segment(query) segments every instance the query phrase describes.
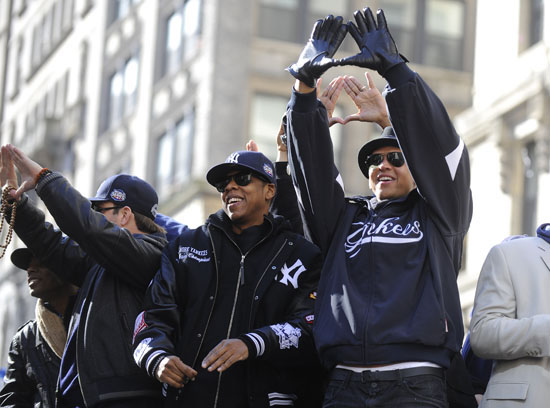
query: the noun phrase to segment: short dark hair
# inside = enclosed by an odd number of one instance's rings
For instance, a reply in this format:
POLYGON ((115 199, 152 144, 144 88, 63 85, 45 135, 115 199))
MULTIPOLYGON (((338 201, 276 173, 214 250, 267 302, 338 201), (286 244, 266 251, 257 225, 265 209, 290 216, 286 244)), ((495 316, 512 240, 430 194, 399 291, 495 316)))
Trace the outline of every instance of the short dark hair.
MULTIPOLYGON (((142 232, 150 234, 161 233, 165 234, 166 230, 162 227, 157 224, 151 219, 149 217, 139 213, 132 211, 136 224, 137 228, 142 232)), ((113 209, 113 213, 117 215, 121 207, 116 207, 118 208, 113 209)))

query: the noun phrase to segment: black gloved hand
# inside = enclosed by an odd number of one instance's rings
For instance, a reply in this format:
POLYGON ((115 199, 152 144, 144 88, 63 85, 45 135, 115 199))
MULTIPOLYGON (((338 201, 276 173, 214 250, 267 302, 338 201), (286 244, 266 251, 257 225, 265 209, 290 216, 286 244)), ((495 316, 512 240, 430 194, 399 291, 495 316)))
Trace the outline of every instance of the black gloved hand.
POLYGON ((360 10, 353 12, 357 25, 352 22, 348 22, 349 31, 361 50, 358 54, 342 59, 337 63, 340 65, 354 65, 375 70, 382 76, 392 67, 403 62, 409 62, 406 58, 399 53, 396 45, 387 27, 386 19, 382 10, 378 10, 377 15, 377 23, 375 22, 374 17, 370 8, 365 8, 362 14, 360 10))
POLYGON ((297 62, 286 69, 297 79, 303 82, 311 88, 315 88, 315 81, 329 68, 336 65, 337 62, 332 58, 340 45, 344 39, 348 29, 347 25, 343 24, 343 19, 341 16, 335 17, 330 15, 321 20, 317 20, 314 26, 310 37, 299 57, 297 62))

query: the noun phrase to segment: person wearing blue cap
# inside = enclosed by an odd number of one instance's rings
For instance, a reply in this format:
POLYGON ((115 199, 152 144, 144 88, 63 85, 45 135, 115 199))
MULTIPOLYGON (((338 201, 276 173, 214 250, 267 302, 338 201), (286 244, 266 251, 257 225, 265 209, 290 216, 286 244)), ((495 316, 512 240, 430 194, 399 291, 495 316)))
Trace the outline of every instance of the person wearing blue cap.
POLYGON ((159 407, 161 397, 159 384, 148 377, 136 366, 132 358, 131 341, 134 320, 143 307, 142 302, 147 286, 160 265, 162 249, 167 243, 163 229, 154 223, 158 202, 157 194, 147 182, 137 177, 123 174, 113 176, 104 181, 95 195, 89 200, 81 195, 62 175, 42 167, 11 144, 1 148, 2 164, 0 174, 2 184, 12 185, 11 197, 18 201, 14 230, 27 246, 61 277, 79 287, 68 332, 67 344, 61 361, 56 407, 159 407), (44 213, 32 204, 24 192, 34 188, 53 217, 59 229, 46 222, 44 213), (21 176, 21 184, 18 189, 14 163, 21 176))
POLYGON ((310 368, 317 362, 311 334, 315 296, 321 261, 319 249, 299 235, 292 232, 290 224, 282 217, 272 215, 269 209, 276 192, 276 182, 273 164, 261 152, 239 151, 230 155, 225 162, 211 168, 205 178, 220 194, 223 208, 208 217, 204 225, 181 235, 165 248, 161 267, 147 291, 144 311, 136 319, 134 338, 134 357, 137 364, 150 376, 163 383, 167 406, 236 408, 286 406, 314 406, 314 396, 305 397, 306 383, 317 374, 310 368))
MULTIPOLYGON (((321 360, 330 373, 323 407, 397 406, 402 407, 449 407, 445 379, 447 369, 459 358, 463 335, 462 313, 456 280, 461 264, 463 243, 472 215, 469 160, 466 146, 456 132, 442 103, 421 77, 407 66, 407 60, 399 53, 390 33, 382 9, 375 17, 369 7, 354 13, 355 22, 343 23, 343 17, 328 16, 317 21, 309 39, 298 59, 288 70, 296 79, 287 111, 287 132, 289 163, 304 221, 304 233, 321 248, 325 260, 320 281, 315 313, 314 338, 321 360), (338 65, 353 65, 376 71, 389 82, 384 97, 370 84, 363 86, 348 82, 346 91, 354 97, 367 93, 388 111, 381 116, 376 108, 376 122, 385 127, 381 136, 366 143, 359 152, 359 166, 374 195, 346 198, 342 178, 335 165, 327 111, 316 95, 316 81, 327 69, 338 65), (348 31, 360 50, 357 54, 341 59, 332 58, 348 31)), ((368 113, 354 118, 369 121, 368 113)), ((467 398, 475 404, 472 394, 467 398)))
POLYGON ((38 299, 35 310, 35 318, 22 326, 13 337, 8 354, 8 365, 4 379, 4 384, 0 392, 0 407, 32 408, 30 407, 51 408, 55 407, 55 393, 61 358, 64 350, 67 334, 67 329, 77 288, 69 283, 59 279, 56 274, 43 264, 29 248, 18 248, 11 253, 11 261, 18 268, 27 272, 27 282, 30 295, 38 299))

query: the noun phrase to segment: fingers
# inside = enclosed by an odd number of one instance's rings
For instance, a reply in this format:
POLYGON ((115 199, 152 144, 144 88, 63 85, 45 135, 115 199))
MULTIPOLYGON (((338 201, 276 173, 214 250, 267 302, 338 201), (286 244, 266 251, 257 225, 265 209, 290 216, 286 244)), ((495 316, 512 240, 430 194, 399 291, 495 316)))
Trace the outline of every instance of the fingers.
POLYGON ((251 151, 258 152, 259 150, 257 143, 253 140, 250 140, 246 145, 246 149, 247 151, 251 151))
POLYGON ((372 11, 369 7, 368 7, 363 10, 364 16, 368 32, 375 31, 377 28, 372 11))
POLYGON ((193 380, 198 373, 190 367, 183 363, 179 357, 171 355, 163 358, 155 374, 158 380, 176 388, 182 388, 189 380, 193 380))
POLYGON ((236 339, 227 339, 219 343, 205 358, 202 363, 202 367, 207 369, 210 373, 215 370, 219 372, 223 372, 237 362, 248 358, 248 348, 242 340, 236 339))
POLYGON ((354 17, 356 22, 359 33, 364 33, 368 32, 367 26, 363 15, 360 10, 356 10, 353 14, 354 17))
POLYGON ((366 71, 365 74, 365 76, 367 80, 368 88, 372 88, 371 89, 376 87, 375 83, 372 77, 368 71, 366 71))
POLYGON ((355 77, 351 76, 346 76, 344 80, 344 88, 347 94, 353 99, 359 95, 363 91, 368 89, 368 87, 360 83, 355 77))
POLYGON ((387 30, 387 22, 385 16, 385 15, 382 9, 379 9, 377 12, 377 23, 379 31, 380 29, 387 30))

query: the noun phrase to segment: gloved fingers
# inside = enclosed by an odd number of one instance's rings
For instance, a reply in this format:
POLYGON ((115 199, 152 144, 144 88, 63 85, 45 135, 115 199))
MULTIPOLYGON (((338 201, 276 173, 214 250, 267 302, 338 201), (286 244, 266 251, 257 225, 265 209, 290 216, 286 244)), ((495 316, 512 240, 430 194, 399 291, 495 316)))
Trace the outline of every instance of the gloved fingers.
POLYGON ((325 41, 330 38, 334 21, 334 17, 333 15, 329 15, 324 18, 321 29, 320 30, 318 38, 321 40, 325 41))
POLYGON ((385 19, 385 15, 382 9, 379 9, 377 12, 377 21, 378 29, 381 30, 388 31, 386 17, 385 19))
POLYGON ((361 58, 361 53, 358 53, 358 54, 335 60, 335 66, 341 66, 356 65, 357 61, 361 58))
POLYGON ((362 36, 357 26, 351 21, 350 20, 347 24, 347 29, 350 34, 359 47, 360 49, 362 46, 362 36))
POLYGON ((310 39, 314 39, 318 38, 321 30, 322 29, 323 19, 318 19, 314 24, 311 35, 310 34, 310 39))
POLYGON ((364 9, 364 13, 365 17, 366 25, 368 32, 374 31, 377 30, 377 26, 375 22, 374 16, 370 8, 368 8, 368 7, 364 9))
POLYGON ((344 40, 348 30, 347 24, 343 24, 343 18, 338 16, 335 20, 334 25, 336 28, 334 31, 330 40, 331 48, 329 55, 331 57, 334 55, 341 44, 344 40))
POLYGON ((362 34, 368 32, 367 27, 364 16, 363 15, 360 10, 356 10, 353 14, 357 25, 358 31, 362 34))

